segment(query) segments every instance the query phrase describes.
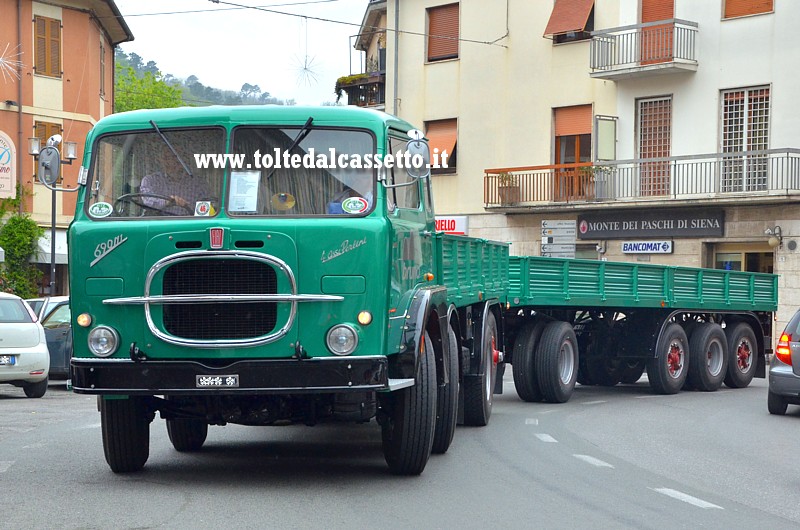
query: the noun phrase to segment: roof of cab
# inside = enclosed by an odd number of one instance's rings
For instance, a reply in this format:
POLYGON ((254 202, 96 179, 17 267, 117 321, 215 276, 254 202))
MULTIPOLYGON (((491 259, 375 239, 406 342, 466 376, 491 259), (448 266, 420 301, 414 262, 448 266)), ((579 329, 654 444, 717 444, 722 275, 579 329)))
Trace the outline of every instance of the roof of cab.
POLYGON ((226 106, 184 107, 164 109, 146 109, 113 114, 101 119, 95 126, 91 134, 95 135, 126 130, 151 128, 150 120, 154 122, 161 128, 219 125, 223 126, 244 124, 249 125, 302 125, 312 116, 316 125, 330 125, 375 128, 391 127, 404 132, 414 128, 410 123, 380 111, 352 106, 300 106, 254 105, 252 106, 226 106))

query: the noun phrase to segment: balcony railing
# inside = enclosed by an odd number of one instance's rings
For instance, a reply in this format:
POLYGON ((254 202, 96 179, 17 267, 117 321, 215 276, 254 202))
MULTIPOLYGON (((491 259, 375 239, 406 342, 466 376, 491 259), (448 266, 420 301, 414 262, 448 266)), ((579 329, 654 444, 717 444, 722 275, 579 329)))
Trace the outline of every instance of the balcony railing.
POLYGON ((485 207, 535 207, 571 204, 589 204, 607 201, 627 202, 678 200, 736 200, 744 196, 750 199, 773 199, 777 196, 796 195, 800 200, 800 149, 791 148, 644 159, 611 161, 593 165, 589 163, 486 169, 484 180, 485 207))
POLYGON ((592 32, 590 65, 592 77, 610 79, 641 76, 654 74, 697 70, 696 44, 698 27, 697 23, 675 19, 600 30, 592 32))
POLYGON ((376 75, 364 75, 362 79, 358 79, 351 83, 342 84, 341 89, 348 95, 348 104, 366 107, 380 106, 385 104, 385 75, 381 73, 376 75))

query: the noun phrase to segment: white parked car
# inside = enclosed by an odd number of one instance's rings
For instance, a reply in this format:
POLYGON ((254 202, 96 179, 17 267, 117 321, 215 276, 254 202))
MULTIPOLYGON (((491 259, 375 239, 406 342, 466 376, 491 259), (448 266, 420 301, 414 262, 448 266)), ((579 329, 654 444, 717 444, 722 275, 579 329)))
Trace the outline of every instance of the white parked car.
POLYGON ((44 330, 36 315, 24 300, 12 294, 0 293, 0 382, 22 387, 27 397, 41 398, 47 390, 50 359, 44 330))

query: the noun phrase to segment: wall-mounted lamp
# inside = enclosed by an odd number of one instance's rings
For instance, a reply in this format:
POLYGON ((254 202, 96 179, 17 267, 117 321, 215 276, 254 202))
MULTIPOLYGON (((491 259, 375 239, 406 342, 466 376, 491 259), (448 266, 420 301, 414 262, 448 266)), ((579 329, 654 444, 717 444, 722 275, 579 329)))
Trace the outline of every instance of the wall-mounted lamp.
POLYGON ((768 239, 768 245, 773 248, 781 246, 783 238, 782 235, 782 231, 781 226, 777 225, 772 228, 765 229, 764 234, 770 236, 768 239))

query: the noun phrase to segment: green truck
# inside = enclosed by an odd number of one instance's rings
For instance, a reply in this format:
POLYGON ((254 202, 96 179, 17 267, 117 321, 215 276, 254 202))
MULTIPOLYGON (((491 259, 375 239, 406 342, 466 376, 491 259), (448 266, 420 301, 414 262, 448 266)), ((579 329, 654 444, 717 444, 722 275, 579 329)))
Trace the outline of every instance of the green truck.
POLYGON ((264 106, 187 108, 129 112, 103 118, 88 135, 75 216, 68 233, 74 350, 71 366, 74 392, 98 395, 105 458, 115 473, 141 470, 149 456, 149 428, 157 414, 165 420, 170 441, 177 451, 198 451, 204 444, 210 424, 274 425, 377 421, 388 466, 396 474, 420 474, 432 453, 444 453, 450 446, 457 424, 487 425, 506 363, 513 363, 516 392, 527 401, 566 402, 577 383, 609 385, 638 379, 645 368, 656 392, 673 393, 686 386, 713 391, 722 383, 745 387, 753 376, 763 374, 778 286, 773 275, 536 257, 511 257, 508 244, 436 232, 430 178, 430 152, 420 132, 404 121, 380 112, 350 107, 315 108, 264 106))

